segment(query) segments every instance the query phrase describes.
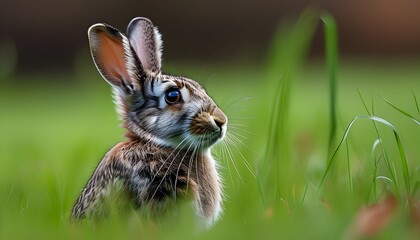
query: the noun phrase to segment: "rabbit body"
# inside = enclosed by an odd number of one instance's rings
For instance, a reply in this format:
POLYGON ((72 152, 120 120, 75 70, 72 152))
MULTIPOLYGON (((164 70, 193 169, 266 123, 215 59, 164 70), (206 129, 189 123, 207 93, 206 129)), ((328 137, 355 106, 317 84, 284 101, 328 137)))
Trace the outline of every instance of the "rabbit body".
POLYGON ((127 131, 126 136, 128 140, 118 144, 107 153, 97 167, 73 207, 72 215, 73 219, 81 219, 93 212, 100 201, 106 197, 113 182, 119 181, 135 205, 157 213, 163 211, 170 203, 180 199, 192 200, 197 216, 209 225, 217 219, 221 211, 222 194, 221 189, 221 181, 217 171, 217 164, 210 154, 210 149, 215 143, 223 138, 227 130, 227 118, 197 82, 187 78, 163 74, 161 70, 161 45, 160 34, 150 21, 144 18, 134 18, 128 27, 128 37, 111 26, 104 24, 93 25, 89 30, 89 38, 92 56, 99 71, 104 78, 113 88, 118 112, 127 131))
POLYGON ((137 207, 147 207, 150 211, 157 212, 163 211, 167 203, 179 197, 192 199, 198 215, 206 221, 212 221, 216 219, 220 211, 221 193, 219 179, 215 166, 215 162, 209 153, 205 153, 194 155, 184 150, 174 153, 173 149, 167 147, 163 148, 149 141, 147 142, 141 139, 131 139, 130 141, 119 143, 108 152, 98 166, 78 200, 73 210, 73 217, 80 218, 84 216, 89 208, 95 205, 100 198, 105 197, 108 189, 113 181, 120 180, 137 207))

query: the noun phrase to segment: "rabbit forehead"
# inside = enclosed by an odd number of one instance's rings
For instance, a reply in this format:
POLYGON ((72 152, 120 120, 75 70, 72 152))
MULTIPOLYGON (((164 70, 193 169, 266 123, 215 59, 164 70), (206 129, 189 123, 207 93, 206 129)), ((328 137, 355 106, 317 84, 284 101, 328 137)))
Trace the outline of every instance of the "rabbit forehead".
POLYGON ((164 75, 160 75, 162 76, 158 76, 155 80, 152 80, 152 84, 153 92, 158 95, 161 95, 169 89, 173 88, 177 88, 180 89, 184 87, 184 83, 182 79, 181 78, 169 77, 164 75))
POLYGON ((167 75, 161 75, 160 80, 155 82, 154 93, 158 95, 161 95, 169 89, 174 88, 179 88, 185 101, 188 101, 196 99, 211 100, 207 94, 202 86, 195 81, 187 78, 182 77, 178 77, 167 75))

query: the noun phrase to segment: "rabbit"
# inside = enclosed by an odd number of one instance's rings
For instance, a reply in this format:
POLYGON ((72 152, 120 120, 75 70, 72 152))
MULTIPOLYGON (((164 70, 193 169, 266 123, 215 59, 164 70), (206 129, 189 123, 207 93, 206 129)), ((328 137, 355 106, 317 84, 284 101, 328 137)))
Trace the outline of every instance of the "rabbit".
POLYGON ((112 26, 103 23, 95 24, 89 28, 88 33, 91 55, 98 70, 106 82, 112 86, 118 113, 126 130, 126 141, 119 143, 106 153, 83 189, 72 210, 71 218, 77 220, 91 216, 101 201, 109 196, 109 188, 116 182, 121 183, 123 192, 128 193, 130 201, 136 206, 155 213, 164 212, 170 205, 183 199, 191 203, 196 216, 208 226, 218 219, 222 210, 222 183, 218 171, 218 164, 211 155, 212 146, 223 139, 226 133, 228 118, 201 86, 196 81, 183 77, 165 74, 161 72, 162 46, 161 36, 158 30, 148 18, 137 17, 130 22, 127 29, 127 36, 112 26))

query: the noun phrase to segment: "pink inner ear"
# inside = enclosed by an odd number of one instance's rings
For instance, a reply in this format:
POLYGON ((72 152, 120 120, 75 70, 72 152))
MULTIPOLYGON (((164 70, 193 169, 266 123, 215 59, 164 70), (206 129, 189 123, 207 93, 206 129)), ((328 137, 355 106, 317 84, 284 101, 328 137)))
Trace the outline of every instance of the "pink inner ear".
POLYGON ((111 36, 105 32, 101 32, 97 35, 99 43, 97 46, 97 62, 100 63, 101 72, 105 75, 104 77, 113 84, 120 86, 123 80, 129 81, 129 74, 126 67, 126 61, 125 50, 123 46, 122 40, 111 36))
POLYGON ((153 25, 151 21, 145 18, 138 17, 132 20, 128 26, 128 36, 130 43, 137 55, 142 65, 143 69, 150 72, 159 73, 161 70, 161 42, 160 35, 153 25))
MULTIPOLYGON (((142 65, 145 70, 151 70, 152 66, 150 62, 152 57, 149 52, 150 48, 154 49, 153 42, 148 41, 148 39, 147 32, 149 32, 145 29, 138 27, 131 32, 130 41, 130 43, 133 47, 138 56, 140 61, 142 65)), ((148 26, 144 26, 145 28, 148 26)))

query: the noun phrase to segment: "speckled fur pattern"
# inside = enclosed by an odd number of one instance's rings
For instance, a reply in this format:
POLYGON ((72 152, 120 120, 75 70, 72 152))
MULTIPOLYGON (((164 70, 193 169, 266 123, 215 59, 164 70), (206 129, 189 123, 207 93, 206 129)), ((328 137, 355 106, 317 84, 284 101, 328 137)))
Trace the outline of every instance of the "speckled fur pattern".
POLYGON ((93 60, 104 79, 112 86, 118 112, 123 122, 123 127, 127 129, 127 141, 117 144, 106 154, 93 173, 74 206, 72 212, 72 219, 82 219, 94 212, 101 200, 105 199, 113 182, 119 181, 135 206, 157 213, 167 210, 168 203, 184 199, 192 201, 197 217, 207 225, 211 225, 220 216, 222 201, 221 180, 217 171, 217 164, 210 154, 211 147, 223 138, 227 130, 227 117, 199 84, 191 79, 161 73, 161 39, 156 27, 147 18, 134 18, 129 25, 127 37, 117 29, 105 24, 96 24, 91 27, 88 33, 93 60), (182 97, 175 102, 168 102, 166 97, 169 91, 176 91, 182 97))

